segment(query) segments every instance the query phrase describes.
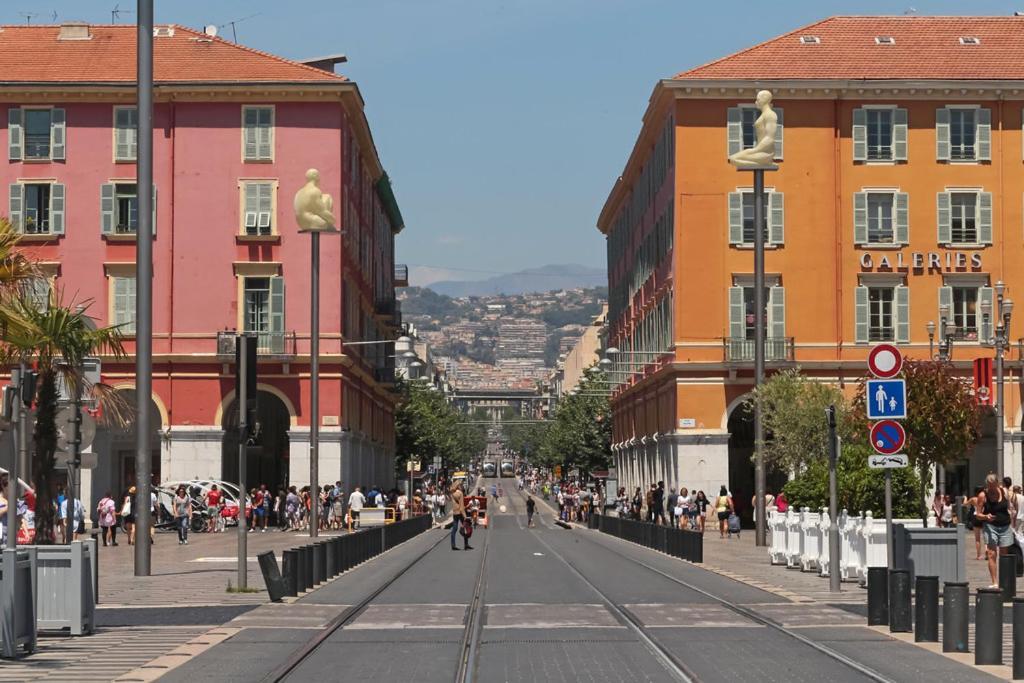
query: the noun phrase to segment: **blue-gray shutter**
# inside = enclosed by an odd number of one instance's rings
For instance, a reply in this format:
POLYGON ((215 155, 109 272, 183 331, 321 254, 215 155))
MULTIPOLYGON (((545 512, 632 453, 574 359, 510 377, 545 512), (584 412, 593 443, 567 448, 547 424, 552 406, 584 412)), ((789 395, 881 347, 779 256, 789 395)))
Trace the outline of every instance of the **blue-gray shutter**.
POLYGON ((741 340, 745 338, 745 312, 743 287, 734 286, 729 288, 729 337, 734 340, 741 340))
POLYGON ((942 107, 936 110, 936 158, 940 161, 948 161, 950 158, 950 112, 948 108, 942 107))
POLYGON ((868 288, 863 286, 859 286, 855 288, 855 343, 867 343, 869 340, 869 315, 868 288))
POLYGON ((939 304, 938 319, 938 337, 940 341, 945 339, 945 326, 943 325, 942 316, 943 310, 945 307, 947 318, 953 318, 953 288, 950 286, 940 286, 938 292, 938 300, 939 304))
POLYGON ((854 161, 867 161, 867 111, 863 108, 855 108, 853 112, 852 137, 852 153, 854 161))
POLYGON ((978 309, 981 318, 980 331, 980 341, 990 344, 993 338, 994 320, 995 316, 1000 315, 1000 312, 995 310, 994 299, 994 290, 990 287, 980 287, 978 294, 978 309), (987 307, 991 313, 987 318, 980 314, 980 312, 985 310, 987 307))
POLYGON ((786 332, 785 327, 785 289, 781 286, 771 286, 769 290, 768 323, 768 336, 774 340, 767 349, 772 351, 772 356, 778 358, 784 349, 786 332))
POLYGON ((768 201, 768 244, 783 246, 785 240, 784 223, 784 194, 781 192, 774 191, 767 193, 768 201))
POLYGON ((257 220, 259 208, 258 194, 258 187, 257 183, 251 182, 244 183, 244 201, 243 230, 243 234, 257 234, 257 220))
POLYGON ((66 156, 66 123, 65 110, 62 108, 53 108, 51 111, 51 160, 64 160, 66 156))
POLYGON ((947 192, 939 192, 937 195, 937 240, 938 244, 948 244, 952 242, 951 227, 951 193, 947 192))
POLYGON ((133 107, 117 107, 115 111, 115 161, 134 161, 137 156, 137 109, 133 107))
POLYGON ((742 149, 742 112, 740 107, 730 107, 727 112, 727 143, 728 155, 732 155, 738 152, 742 149))
POLYGON ((262 107, 258 109, 258 118, 257 139, 258 145, 257 154, 259 159, 268 160, 273 157, 273 110, 269 107, 262 107))
POLYGON ((65 196, 65 188, 64 184, 55 183, 51 185, 50 202, 50 221, 49 225, 50 233, 56 235, 61 235, 65 234, 65 217, 66 213, 65 208, 66 203, 65 196))
POLYGON ((731 245, 741 245, 743 241, 742 208, 743 202, 743 194, 740 192, 729 192, 728 197, 729 242, 731 245))
POLYGON ((775 153, 774 160, 783 160, 784 127, 784 113, 782 108, 775 108, 774 110, 777 115, 777 129, 775 143, 775 153))
POLYGON ((270 277, 270 330, 272 337, 271 347, 274 353, 283 353, 284 349, 285 317, 285 293, 283 277, 270 277))
POLYGON ((257 130, 259 123, 258 110, 254 107, 244 107, 243 135, 243 151, 245 160, 253 160, 258 159, 258 135, 257 130))
POLYGON ((24 229, 23 214, 24 201, 23 194, 24 190, 23 185, 17 183, 9 185, 9 204, 8 219, 12 225, 16 232, 22 233, 24 229))
POLYGON ((868 243, 867 206, 868 192, 854 192, 854 241, 855 245, 863 245, 868 243))
POLYGON ((978 195, 978 242, 982 244, 992 244, 993 240, 993 222, 992 195, 988 192, 980 192, 978 195))
POLYGON ((991 160, 991 110, 987 108, 980 108, 976 110, 976 160, 987 161, 991 160))
POLYGON ((152 215, 151 213, 152 219, 151 223, 152 233, 155 236, 157 232, 157 188, 155 184, 152 187, 152 197, 151 201, 152 215))
POLYGON ((894 193, 894 230, 895 242, 901 244, 909 244, 909 193, 901 192, 894 193))
POLYGON ((899 161, 906 161, 908 158, 908 111, 904 108, 898 108, 893 110, 893 159, 899 161))
POLYGON ((910 339, 909 328, 910 324, 909 301, 909 288, 905 286, 898 286, 894 288, 895 314, 895 342, 904 344, 909 343, 910 339))
POLYGON ((115 184, 111 183, 103 183, 101 186, 101 235, 107 235, 114 234, 115 230, 115 214, 116 210, 115 201, 115 184))
POLYGON ((11 107, 8 111, 8 124, 9 160, 14 161, 20 161, 23 157, 24 142, 23 127, 23 110, 19 107, 11 107))

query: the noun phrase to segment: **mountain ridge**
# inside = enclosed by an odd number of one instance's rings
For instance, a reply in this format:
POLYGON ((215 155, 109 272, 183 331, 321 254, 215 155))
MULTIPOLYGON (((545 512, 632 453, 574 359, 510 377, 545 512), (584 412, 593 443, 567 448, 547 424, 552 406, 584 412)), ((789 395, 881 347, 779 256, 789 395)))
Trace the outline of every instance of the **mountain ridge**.
POLYGON ((451 280, 434 282, 422 288, 455 298, 469 296, 514 295, 533 293, 541 293, 549 291, 604 286, 608 283, 605 269, 577 264, 549 264, 512 273, 507 273, 480 280, 456 281, 451 280))

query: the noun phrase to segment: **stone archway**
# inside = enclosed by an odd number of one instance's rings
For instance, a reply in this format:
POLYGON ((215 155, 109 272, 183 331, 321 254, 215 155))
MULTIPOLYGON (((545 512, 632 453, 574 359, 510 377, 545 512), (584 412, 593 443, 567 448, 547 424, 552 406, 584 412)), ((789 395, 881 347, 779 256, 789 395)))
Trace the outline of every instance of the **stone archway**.
MULTIPOLYGON (((289 462, 289 439, 288 432, 291 425, 291 415, 286 405, 276 394, 262 390, 258 390, 258 429, 248 453, 246 465, 248 489, 264 484, 273 492, 288 484, 289 462)), ((238 403, 233 399, 223 413, 222 461, 221 474, 222 479, 229 482, 237 482, 239 477, 238 466, 238 403)))

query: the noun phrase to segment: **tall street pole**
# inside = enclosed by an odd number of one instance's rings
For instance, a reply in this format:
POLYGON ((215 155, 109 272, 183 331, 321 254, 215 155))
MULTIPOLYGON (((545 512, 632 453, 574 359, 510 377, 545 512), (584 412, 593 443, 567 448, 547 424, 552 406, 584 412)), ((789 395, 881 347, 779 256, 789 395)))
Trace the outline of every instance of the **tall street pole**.
POLYGON ((311 412, 310 435, 310 494, 311 498, 309 536, 313 538, 318 537, 319 511, 319 459, 318 455, 319 445, 319 306, 320 236, 319 232, 311 232, 311 388, 310 398, 311 412))
POLYGON ((8 504, 6 525, 7 529, 7 548, 15 549, 17 545, 17 503, 19 490, 20 462, 23 452, 27 452, 27 426, 25 418, 26 411, 22 398, 22 388, 25 377, 26 365, 23 359, 17 370, 12 370, 12 378, 11 385, 14 394, 12 404, 12 420, 15 430, 15 449, 12 455, 10 469, 8 473, 8 489, 7 494, 8 504))
MULTIPOLYGON (((239 467, 239 503, 237 533, 237 584, 239 589, 245 589, 247 585, 247 522, 246 518, 247 474, 247 445, 249 434, 248 416, 249 412, 248 399, 248 375, 249 347, 255 341, 243 333, 236 337, 238 384, 237 402, 239 411, 238 435, 239 439, 238 457, 239 467)), ((255 524, 255 506, 252 512, 255 524)))
MULTIPOLYGON (((754 180, 754 288, 755 328, 754 369, 754 384, 755 394, 763 384, 764 378, 765 348, 765 289, 764 255, 766 222, 765 218, 764 169, 754 169, 753 172, 754 180)), ((759 396, 754 404, 755 478, 755 515, 756 519, 755 542, 757 546, 766 546, 766 525, 764 443, 763 414, 759 396)))
POLYGON ((996 385, 996 404, 995 408, 996 428, 996 445, 997 475, 1001 482, 1004 475, 1004 369, 1004 347, 1005 341, 1002 336, 1003 332, 997 330, 995 363, 996 385))
POLYGON ((150 429, 150 406, 152 391, 152 306, 153 123, 153 0, 138 0, 137 13, 137 118, 138 124, 137 195, 138 213, 136 245, 136 499, 133 504, 136 521, 136 541, 134 549, 134 576, 147 576, 151 574, 151 557, 150 536, 152 528, 150 429))
POLYGON ((836 431, 836 410, 835 405, 830 405, 826 412, 829 431, 830 444, 829 463, 829 512, 830 520, 828 532, 829 561, 830 569, 829 574, 830 592, 841 592, 841 577, 838 569, 840 560, 840 542, 838 526, 837 478, 838 443, 836 431))

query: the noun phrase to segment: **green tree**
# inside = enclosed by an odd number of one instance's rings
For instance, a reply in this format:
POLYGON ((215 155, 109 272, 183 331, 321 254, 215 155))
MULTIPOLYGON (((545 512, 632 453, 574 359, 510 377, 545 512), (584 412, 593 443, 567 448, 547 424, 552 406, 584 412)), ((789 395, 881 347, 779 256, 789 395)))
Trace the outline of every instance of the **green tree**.
MULTIPOLYGON (((925 493, 930 468, 934 465, 949 465, 963 457, 973 447, 980 435, 980 411, 968 383, 955 375, 952 364, 947 362, 919 361, 904 362, 902 376, 906 380, 907 400, 907 418, 901 421, 908 436, 904 450, 917 470, 920 489, 917 498, 922 519, 926 516, 925 493)), ((866 415, 866 381, 861 381, 854 401, 850 422, 860 434, 868 434, 869 424, 866 415)))
POLYGON ((591 372, 589 368, 577 387, 577 393, 568 395, 562 399, 556 408, 552 421, 546 429, 538 453, 540 462, 545 466, 562 465, 568 467, 576 466, 585 472, 609 467, 611 459, 611 414, 609 400, 606 395, 609 385, 602 373, 591 372))
POLYGON ((409 381, 399 381, 398 386, 401 396, 395 418, 396 440, 396 471, 405 472, 404 462, 413 457, 429 460, 440 455, 446 466, 463 466, 473 456, 483 450, 486 445, 485 425, 471 424, 471 420, 453 408, 439 391, 432 391, 420 383, 409 381))

